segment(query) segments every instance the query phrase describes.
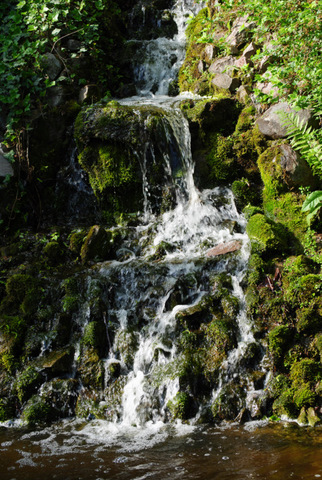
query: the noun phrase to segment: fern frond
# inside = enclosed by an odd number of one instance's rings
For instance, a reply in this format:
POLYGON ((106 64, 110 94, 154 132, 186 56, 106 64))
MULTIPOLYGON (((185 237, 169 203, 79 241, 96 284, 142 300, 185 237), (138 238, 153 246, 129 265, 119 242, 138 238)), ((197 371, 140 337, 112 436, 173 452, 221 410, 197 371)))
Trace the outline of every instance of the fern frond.
POLYGON ((322 136, 320 131, 316 131, 303 120, 300 120, 299 116, 294 112, 285 114, 286 119, 285 124, 287 128, 287 136, 290 141, 291 146, 296 150, 300 152, 312 169, 313 173, 322 177, 322 136))

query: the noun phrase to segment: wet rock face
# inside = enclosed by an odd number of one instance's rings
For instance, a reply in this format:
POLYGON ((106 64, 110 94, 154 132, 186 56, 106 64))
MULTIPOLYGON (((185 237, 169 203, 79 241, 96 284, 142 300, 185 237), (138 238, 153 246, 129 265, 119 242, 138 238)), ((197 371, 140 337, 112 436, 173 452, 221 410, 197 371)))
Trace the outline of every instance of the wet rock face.
POLYGON ((120 213, 125 212, 134 212, 147 208, 148 203, 155 212, 160 209, 164 199, 171 190, 176 177, 180 175, 184 166, 181 148, 177 138, 175 117, 170 116, 168 112, 157 106, 131 106, 121 105, 116 102, 111 102, 105 107, 92 107, 81 112, 77 118, 75 130, 79 151, 79 161, 84 170, 88 173, 91 186, 96 196, 104 208, 108 208, 120 213))
POLYGON ((177 33, 177 27, 170 10, 174 3, 174 0, 142 0, 137 3, 129 14, 127 29, 128 38, 140 40, 149 40, 161 37, 166 37, 170 38, 177 33))

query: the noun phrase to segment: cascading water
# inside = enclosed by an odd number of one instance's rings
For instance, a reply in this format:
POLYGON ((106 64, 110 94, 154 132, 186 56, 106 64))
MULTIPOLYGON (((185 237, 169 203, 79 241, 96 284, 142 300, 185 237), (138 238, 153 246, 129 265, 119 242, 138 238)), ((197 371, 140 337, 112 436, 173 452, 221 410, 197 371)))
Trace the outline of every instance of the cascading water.
POLYGON ((107 390, 112 379, 108 372, 112 365, 118 365, 119 374, 124 386, 121 404, 111 412, 110 418, 125 425, 143 425, 150 421, 166 421, 170 415, 171 405, 175 404, 181 391, 188 392, 191 406, 188 418, 201 414, 204 407, 217 400, 224 385, 233 380, 244 352, 254 341, 245 312, 245 303, 241 286, 245 272, 248 256, 248 240, 245 232, 245 221, 237 212, 231 191, 219 188, 199 192, 194 185, 189 126, 178 105, 181 99, 166 97, 168 86, 176 73, 184 54, 184 25, 194 2, 178 0, 173 10, 178 26, 178 33, 174 39, 160 39, 143 43, 145 63, 138 67, 136 74, 141 96, 124 99, 119 103, 132 106, 136 116, 140 116, 139 106, 160 107, 163 111, 163 129, 167 147, 162 155, 166 174, 165 182, 172 182, 171 186, 175 191, 175 206, 161 215, 152 214, 147 171, 147 154, 154 156, 154 144, 146 143, 135 153, 140 159, 143 183, 143 208, 142 223, 132 233, 131 242, 126 243, 120 250, 121 261, 115 261, 101 266, 100 273, 111 286, 106 303, 110 306, 106 325, 115 330, 113 345, 109 339, 110 350, 106 363, 106 386, 107 390), (203 406, 197 399, 192 387, 182 386, 182 363, 186 362, 178 338, 182 332, 179 317, 199 306, 209 293, 213 276, 229 275, 232 295, 239 305, 236 315, 236 343, 219 369, 214 391, 205 393, 203 406), (238 252, 222 259, 212 256, 212 246, 236 244, 238 252), (170 61, 173 54, 177 59, 178 65, 170 61), (125 248, 126 260, 121 260, 125 248), (177 167, 181 175, 174 175, 177 167), (183 288, 185 282, 192 283, 183 288))

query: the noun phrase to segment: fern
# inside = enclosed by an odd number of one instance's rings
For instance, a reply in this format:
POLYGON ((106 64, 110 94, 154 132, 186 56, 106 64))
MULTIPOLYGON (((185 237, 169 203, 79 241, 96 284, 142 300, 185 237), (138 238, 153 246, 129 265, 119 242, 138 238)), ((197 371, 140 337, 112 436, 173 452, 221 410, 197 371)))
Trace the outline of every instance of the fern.
POLYGON ((322 191, 318 190, 317 190, 308 195, 303 203, 302 207, 302 211, 304 212, 308 212, 307 217, 307 221, 310 226, 312 220, 315 215, 320 209, 322 206, 322 191))
MULTIPOLYGON (((296 113, 290 113, 286 115, 287 135, 291 145, 294 149, 299 151, 312 169, 313 173, 322 178, 322 135, 321 130, 315 130, 302 120, 302 122, 296 113)), ((307 221, 310 226, 312 220, 322 207, 322 190, 317 190, 308 195, 305 200, 302 207, 302 211, 307 212, 307 221)), ((315 112, 317 116, 321 112, 315 112)))
POLYGON ((322 179, 322 138, 321 131, 315 130, 303 120, 301 121, 299 117, 296 113, 286 114, 287 135, 291 145, 294 149, 299 151, 312 169, 313 173, 321 177, 322 179))

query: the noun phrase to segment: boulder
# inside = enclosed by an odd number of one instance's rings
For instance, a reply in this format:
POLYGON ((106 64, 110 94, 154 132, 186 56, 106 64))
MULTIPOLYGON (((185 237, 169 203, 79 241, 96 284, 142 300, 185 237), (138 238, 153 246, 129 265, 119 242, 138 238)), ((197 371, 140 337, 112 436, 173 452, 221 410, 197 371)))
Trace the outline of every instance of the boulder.
POLYGON ((0 177, 5 177, 8 175, 12 176, 13 174, 13 169, 11 165, 8 161, 4 156, 0 154, 0 177))
POLYGON ((248 17, 247 16, 243 17, 238 17, 234 22, 232 26, 232 30, 230 34, 227 38, 226 41, 230 49, 232 54, 237 54, 239 50, 239 47, 245 43, 249 37, 252 29, 256 26, 255 22, 248 21, 248 17))
POLYGON ((245 104, 249 101, 250 97, 250 91, 248 87, 247 86, 241 85, 238 89, 236 93, 237 98, 240 103, 245 104))
POLYGON ((42 57, 41 59, 41 63, 45 73, 51 81, 53 81, 57 79, 60 73, 63 69, 63 65, 60 61, 54 54, 50 53, 45 53, 42 57))
POLYGON ((241 242, 237 241, 233 241, 226 243, 222 243, 207 251, 206 254, 207 257, 212 257, 222 255, 240 250, 241 246, 241 242))
POLYGON ((220 58, 216 60, 210 65, 209 69, 209 73, 215 74, 220 73, 224 73, 229 74, 232 70, 234 65, 235 59, 231 56, 225 56, 227 57, 220 58))
POLYGON ((285 173, 284 177, 291 186, 308 186, 317 187, 315 179, 310 168, 307 163, 298 153, 293 150, 291 146, 287 144, 284 144, 279 147, 280 151, 280 164, 282 168, 285 173))
POLYGON ((300 121, 307 123, 311 120, 312 116, 310 111, 306 109, 301 110, 296 112, 292 109, 288 103, 284 102, 280 102, 272 106, 262 115, 255 122, 259 129, 261 133, 269 137, 274 139, 283 138, 287 136, 287 129, 286 122, 287 124, 286 114, 295 113, 299 117, 300 121))
POLYGON ((112 254, 113 240, 112 235, 110 231, 106 231, 103 227, 96 225, 92 226, 87 235, 83 245, 81 249, 81 258, 84 263, 90 260, 96 260, 100 261, 109 259, 112 254))
POLYGON ((203 52, 202 57, 205 62, 209 64, 213 58, 214 56, 214 49, 213 45, 210 44, 206 46, 203 52))
POLYGON ((213 87, 221 88, 233 92, 238 88, 240 84, 240 80, 237 78, 233 78, 228 75, 229 74, 223 73, 217 73, 213 79, 212 79, 211 83, 213 87))

